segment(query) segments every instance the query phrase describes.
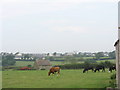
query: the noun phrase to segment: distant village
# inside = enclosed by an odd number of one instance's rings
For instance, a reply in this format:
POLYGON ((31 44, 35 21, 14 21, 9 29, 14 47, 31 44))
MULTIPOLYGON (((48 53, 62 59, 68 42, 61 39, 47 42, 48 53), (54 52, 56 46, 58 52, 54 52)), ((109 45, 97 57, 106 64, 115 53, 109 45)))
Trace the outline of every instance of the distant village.
POLYGON ((98 54, 102 57, 109 57, 114 56, 111 54, 115 54, 115 51, 111 51, 113 52, 99 52, 95 53, 87 52, 73 52, 59 53, 56 52, 52 53, 19 53, 21 52, 12 53, 2 52, 1 51, 0 56, 13 55, 14 55, 14 59, 17 60, 31 60, 42 59, 46 57, 61 57, 68 56, 83 57, 95 57, 96 55, 97 54, 98 54))

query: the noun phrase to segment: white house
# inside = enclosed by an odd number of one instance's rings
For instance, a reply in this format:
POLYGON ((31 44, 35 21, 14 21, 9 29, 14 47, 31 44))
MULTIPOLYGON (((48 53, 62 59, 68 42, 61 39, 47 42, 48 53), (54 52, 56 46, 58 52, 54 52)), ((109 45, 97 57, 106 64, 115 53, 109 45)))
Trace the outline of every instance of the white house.
POLYGON ((18 53, 16 54, 14 59, 21 59, 22 57, 22 53, 18 53))

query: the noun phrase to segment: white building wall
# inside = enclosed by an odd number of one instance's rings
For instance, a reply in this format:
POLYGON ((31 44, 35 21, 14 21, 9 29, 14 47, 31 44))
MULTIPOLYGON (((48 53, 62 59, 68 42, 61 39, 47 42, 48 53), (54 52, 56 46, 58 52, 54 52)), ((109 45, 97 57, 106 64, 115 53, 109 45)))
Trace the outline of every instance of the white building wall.
POLYGON ((118 54, 117 63, 116 63, 118 68, 117 71, 117 82, 119 90, 120 88, 120 1, 118 4, 118 37, 119 41, 118 46, 118 54))
POLYGON ((119 44, 117 44, 116 47, 116 78, 118 88, 119 86, 119 82, 120 84, 119 79, 119 72, 120 74, 119 69, 120 71, 119 66, 119 44))
POLYGON ((120 40, 118 46, 119 44, 119 47, 118 50, 119 48, 118 53, 118 87, 120 90, 120 40))

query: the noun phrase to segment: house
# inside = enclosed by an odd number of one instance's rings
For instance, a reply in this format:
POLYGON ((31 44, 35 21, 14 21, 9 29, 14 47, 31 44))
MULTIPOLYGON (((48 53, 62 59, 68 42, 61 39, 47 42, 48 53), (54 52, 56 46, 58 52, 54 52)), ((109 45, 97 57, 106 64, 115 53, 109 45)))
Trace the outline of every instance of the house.
POLYGON ((75 54, 72 52, 68 52, 63 55, 67 56, 73 56, 75 54))
POLYGON ((50 61, 41 59, 42 60, 36 60, 34 63, 34 68, 38 70, 44 70, 42 69, 46 70, 49 70, 51 68, 51 64, 50 61))
POLYGON ((15 56, 14 60, 15 59, 17 60, 22 59, 23 54, 21 53, 16 53, 15 56))
POLYGON ((63 53, 56 53, 56 57, 60 57, 62 54, 63 53))
POLYGON ((117 86, 120 90, 120 44, 119 40, 117 40, 114 45, 116 49, 116 76, 117 86))
POLYGON ((31 57, 38 58, 43 58, 44 56, 42 54, 36 53, 31 55, 33 56, 31 57))

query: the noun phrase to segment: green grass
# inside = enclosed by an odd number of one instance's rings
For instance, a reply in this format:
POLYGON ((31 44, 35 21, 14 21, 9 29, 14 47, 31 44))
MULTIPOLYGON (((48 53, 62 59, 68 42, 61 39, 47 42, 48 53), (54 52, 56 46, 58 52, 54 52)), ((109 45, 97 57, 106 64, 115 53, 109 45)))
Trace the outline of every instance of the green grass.
POLYGON ((29 65, 29 64, 33 66, 34 62, 35 61, 16 61, 15 67, 16 66, 25 66, 29 65))
MULTIPOLYGON (((82 59, 80 58, 87 59, 92 59, 96 57, 72 57, 75 59, 82 59)), ((65 60, 65 57, 59 58, 61 57, 56 58, 56 57, 53 58, 56 60, 65 60)), ((99 58, 104 59, 108 58, 110 57, 101 57, 99 58)))
MULTIPOLYGON (((25 66, 29 65, 29 64, 33 66, 34 65, 34 61, 16 61, 15 67, 16 66, 25 66)), ((51 61, 49 62, 53 65, 52 66, 56 65, 69 64, 71 62, 67 62, 57 61, 51 61)))
POLYGON ((112 63, 116 63, 116 60, 114 59, 110 59, 112 60, 100 60, 96 61, 99 63, 101 62, 110 61, 112 63))
POLYGON ((105 72, 99 72, 95 73, 91 71, 90 71, 87 73, 82 73, 82 70, 61 70, 61 72, 60 76, 54 75, 49 76, 47 75, 48 71, 48 70, 35 70, 31 71, 4 71, 2 72, 3 76, 3 80, 2 82, 3 88, 103 88, 109 85, 110 76, 114 73, 116 72, 111 73, 105 72))
POLYGON ((0 72, 2 70, 2 66, 0 66, 0 72))
POLYGON ((66 63, 62 61, 51 61, 50 64, 51 62, 52 66, 57 65, 61 65, 66 63))
MULTIPOLYGON (((16 66, 25 66, 29 65, 29 64, 33 66, 34 62, 35 61, 16 61, 15 67, 16 66)), ((62 62, 58 61, 51 61, 50 64, 51 62, 52 66, 56 65, 69 64, 71 62, 65 62, 67 61, 62 62)), ((109 60, 100 60, 96 61, 99 63, 100 62, 110 61, 111 63, 115 63, 115 60, 113 59, 109 60)), ((84 61, 80 61, 77 63, 84 63, 84 61)))
MULTIPOLYGON (((34 65, 34 61, 16 61, 15 67, 16 66, 25 66, 29 65, 29 64, 33 66, 34 65)), ((64 64, 67 62, 65 62, 53 61, 49 62, 53 65, 51 66, 64 64)))

